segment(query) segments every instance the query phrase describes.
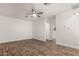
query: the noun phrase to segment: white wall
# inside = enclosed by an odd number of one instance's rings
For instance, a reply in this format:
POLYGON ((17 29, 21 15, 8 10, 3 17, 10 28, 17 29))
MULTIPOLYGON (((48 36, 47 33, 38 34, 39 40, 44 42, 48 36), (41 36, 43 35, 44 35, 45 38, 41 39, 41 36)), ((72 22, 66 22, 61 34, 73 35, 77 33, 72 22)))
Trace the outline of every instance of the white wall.
MULTIPOLYGON (((42 18, 37 19, 36 18, 34 22, 26 20, 13 18, 5 16, 0 16, 0 43, 5 42, 15 41, 25 39, 29 39, 33 38, 44 41, 47 39, 49 39, 49 25, 46 21, 46 19, 42 18)), ((30 17, 29 20, 31 19, 30 17)))
POLYGON ((49 29, 50 27, 49 36, 50 36, 49 39, 51 40, 56 39, 56 33, 55 32, 57 31, 54 31, 55 25, 56 27, 56 16, 55 15, 53 16, 48 17, 48 21, 47 21, 50 25, 49 29))
POLYGON ((5 42, 13 41, 25 39, 31 39, 33 37, 32 34, 32 22, 31 21, 27 21, 25 20, 12 18, 4 16, 0 16, 0 43, 5 42))
POLYGON ((54 35, 54 33, 53 28, 52 31, 53 33, 51 33, 50 28, 50 24, 52 27, 55 23, 56 25, 56 18, 54 17, 55 18, 52 17, 50 18, 42 18, 36 19, 33 23, 33 36, 34 38, 39 40, 46 41, 46 39, 51 40, 53 40, 54 39, 56 35, 54 35), (51 21, 48 21, 49 20, 51 21))
POLYGON ((60 14, 56 15, 56 28, 57 26, 56 35, 57 35, 56 38, 56 43, 58 44, 65 45, 70 47, 79 48, 79 16, 74 15, 74 12, 76 11, 70 10, 65 12, 64 12, 60 14))
POLYGON ((45 33, 45 20, 41 18, 37 19, 33 22, 33 37, 36 39, 44 41, 46 40, 45 33))
POLYGON ((48 41, 50 38, 50 25, 46 20, 45 25, 45 36, 48 41))

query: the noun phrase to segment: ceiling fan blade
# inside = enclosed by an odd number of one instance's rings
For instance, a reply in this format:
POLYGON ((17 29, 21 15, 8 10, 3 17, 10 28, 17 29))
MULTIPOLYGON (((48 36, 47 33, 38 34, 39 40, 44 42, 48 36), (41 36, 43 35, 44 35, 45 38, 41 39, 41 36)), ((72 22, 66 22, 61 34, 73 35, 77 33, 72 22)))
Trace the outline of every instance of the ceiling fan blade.
POLYGON ((29 16, 24 16, 27 17, 29 16))
POLYGON ((40 17, 38 14, 37 17, 40 17))
POLYGON ((43 14, 43 12, 39 12, 36 14, 43 14))

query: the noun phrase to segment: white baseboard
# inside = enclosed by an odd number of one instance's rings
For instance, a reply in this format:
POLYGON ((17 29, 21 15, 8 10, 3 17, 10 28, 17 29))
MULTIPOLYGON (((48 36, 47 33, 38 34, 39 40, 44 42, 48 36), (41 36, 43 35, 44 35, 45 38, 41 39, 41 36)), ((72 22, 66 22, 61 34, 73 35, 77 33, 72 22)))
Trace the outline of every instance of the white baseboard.
POLYGON ((79 49, 79 46, 75 46, 62 43, 58 42, 55 43, 60 45, 69 47, 79 49))
POLYGON ((44 41, 46 41, 46 39, 40 39, 42 40, 34 38, 37 40, 44 41))
POLYGON ((38 40, 42 41, 47 41, 45 39, 41 39, 41 40, 40 39, 32 38, 22 38, 24 39, 20 39, 8 40, 0 41, 0 43, 5 43, 12 42, 24 40, 30 39, 34 39, 38 40))
POLYGON ((24 39, 26 38, 22 39, 15 39, 17 40, 13 39, 15 40, 10 40, 0 41, 0 43, 5 43, 12 42, 24 40, 33 39, 31 38, 26 39, 28 38, 24 39))

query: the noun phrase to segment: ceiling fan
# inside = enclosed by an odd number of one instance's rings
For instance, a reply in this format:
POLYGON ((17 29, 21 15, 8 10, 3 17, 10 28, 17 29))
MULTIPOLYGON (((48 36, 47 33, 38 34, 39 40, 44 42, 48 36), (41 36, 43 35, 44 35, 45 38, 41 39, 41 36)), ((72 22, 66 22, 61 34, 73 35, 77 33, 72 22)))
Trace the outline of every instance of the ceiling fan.
POLYGON ((51 4, 52 3, 42 3, 46 6, 47 6, 51 4))
POLYGON ((30 12, 25 12, 25 17, 31 16, 32 17, 41 17, 41 14, 43 14, 43 12, 39 12, 38 10, 33 9, 32 8, 30 12))

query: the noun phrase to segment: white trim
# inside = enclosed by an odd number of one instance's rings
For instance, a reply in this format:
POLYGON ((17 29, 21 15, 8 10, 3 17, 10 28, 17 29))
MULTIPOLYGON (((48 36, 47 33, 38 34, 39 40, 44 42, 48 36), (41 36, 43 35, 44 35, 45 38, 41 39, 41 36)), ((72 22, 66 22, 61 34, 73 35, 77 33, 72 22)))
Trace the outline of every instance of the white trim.
POLYGON ((13 40, 1 41, 0 40, 0 44, 3 43, 15 42, 17 41, 28 40, 33 38, 29 38, 25 39, 26 38, 22 39, 19 39, 13 40))
POLYGON ((56 44, 57 44, 69 47, 79 49, 79 46, 75 46, 66 44, 60 42, 56 42, 56 44))
POLYGON ((46 41, 46 39, 44 39, 32 38, 33 39, 39 40, 42 41, 46 41))

